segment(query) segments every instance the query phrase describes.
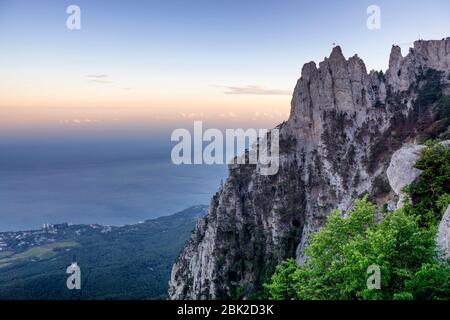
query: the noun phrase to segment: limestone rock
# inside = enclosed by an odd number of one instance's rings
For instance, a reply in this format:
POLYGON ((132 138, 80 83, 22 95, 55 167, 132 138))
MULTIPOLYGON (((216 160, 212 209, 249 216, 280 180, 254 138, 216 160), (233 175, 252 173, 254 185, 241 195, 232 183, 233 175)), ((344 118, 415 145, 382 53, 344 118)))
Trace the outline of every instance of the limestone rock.
MULTIPOLYGON (((407 143, 393 154, 388 168, 386 172, 389 183, 392 189, 399 198, 396 208, 402 207, 406 196, 402 190, 419 177, 422 171, 416 168, 415 169, 416 162, 420 159, 422 150, 426 147, 423 145, 418 145, 407 143)), ((447 140, 440 143, 446 146, 450 146, 450 140, 447 140)))
POLYGON ((437 246, 439 250, 441 255, 442 255, 441 258, 445 260, 450 259, 450 205, 449 205, 441 221, 438 229, 437 240, 437 246))
MULTIPOLYGON (((432 104, 418 109, 413 106, 422 83, 420 75, 430 67, 449 75, 450 38, 439 41, 417 41, 406 57, 402 56, 399 47, 393 47, 389 69, 385 74, 373 71, 368 73, 363 61, 357 56, 346 59, 340 47, 334 48, 330 56, 318 64, 311 62, 304 65, 293 94, 289 119, 280 126, 280 166, 277 176, 261 176, 257 166, 251 165, 229 166, 229 176, 222 189, 211 200, 208 216, 200 222, 194 234, 174 264, 169 285, 169 299, 228 299, 232 297, 253 298, 279 262, 287 258, 297 257, 298 262, 305 261, 304 252, 310 235, 321 228, 331 210, 339 208, 345 212, 353 205, 355 199, 368 192, 372 200, 381 204, 394 197, 386 175, 392 154, 407 142, 413 142, 418 133, 434 124, 437 114, 432 104)), ((396 181, 393 186, 398 190, 400 182, 396 181)))
POLYGON ((392 190, 400 197, 399 201, 397 205, 397 208, 401 207, 405 199, 405 195, 403 191, 403 188, 412 183, 421 174, 421 170, 414 167, 416 163, 420 158, 424 146, 420 145, 412 145, 410 144, 403 147, 394 153, 391 159, 391 161, 386 173, 392 190))

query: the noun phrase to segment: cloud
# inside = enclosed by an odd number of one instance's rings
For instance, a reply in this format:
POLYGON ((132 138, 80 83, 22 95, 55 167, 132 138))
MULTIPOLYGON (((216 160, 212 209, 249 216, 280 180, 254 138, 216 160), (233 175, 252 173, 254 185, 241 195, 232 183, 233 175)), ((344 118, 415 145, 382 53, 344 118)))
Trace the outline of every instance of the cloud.
POLYGON ((88 78, 90 83, 105 84, 109 84, 113 83, 113 82, 108 74, 90 74, 85 76, 87 78, 88 78))
POLYGON ((109 75, 105 74, 90 74, 85 76, 88 78, 95 79, 102 79, 109 78, 109 75))
POLYGON ((191 112, 193 113, 184 113, 184 112, 179 115, 183 118, 189 118, 187 119, 196 118, 204 118, 205 116, 206 115, 202 112, 198 113, 191 112))
POLYGON ((224 93, 226 94, 235 95, 291 95, 292 93, 291 91, 287 90, 283 90, 266 88, 256 85, 249 85, 245 86, 220 86, 225 89, 224 93))
POLYGON ((93 119, 85 118, 83 119, 69 119, 61 120, 61 123, 66 124, 93 124, 100 123, 103 121, 99 119, 93 119))

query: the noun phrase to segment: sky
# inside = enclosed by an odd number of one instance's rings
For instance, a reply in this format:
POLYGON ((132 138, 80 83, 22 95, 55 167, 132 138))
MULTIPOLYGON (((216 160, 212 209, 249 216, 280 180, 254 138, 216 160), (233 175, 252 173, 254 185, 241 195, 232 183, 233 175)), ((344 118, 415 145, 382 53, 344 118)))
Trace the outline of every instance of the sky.
POLYGON ((415 39, 439 39, 450 36, 450 2, 446 0, 425 1, 387 0, 306 1, 252 0, 144 0, 117 1, 113 0, 44 0, 38 1, 0 0, 0 137, 11 139, 18 136, 33 137, 40 134, 65 135, 138 133, 149 130, 157 134, 191 124, 195 120, 202 120, 211 126, 232 127, 271 127, 288 118, 292 92, 303 64, 313 60, 318 62, 330 54, 333 44, 340 44, 346 56, 357 54, 364 59, 369 69, 386 69, 392 44, 400 44, 405 54, 415 39), (68 30, 66 8, 73 3, 81 8, 81 30, 68 30), (368 5, 377 4, 381 10, 381 30, 369 30, 366 25, 368 5))

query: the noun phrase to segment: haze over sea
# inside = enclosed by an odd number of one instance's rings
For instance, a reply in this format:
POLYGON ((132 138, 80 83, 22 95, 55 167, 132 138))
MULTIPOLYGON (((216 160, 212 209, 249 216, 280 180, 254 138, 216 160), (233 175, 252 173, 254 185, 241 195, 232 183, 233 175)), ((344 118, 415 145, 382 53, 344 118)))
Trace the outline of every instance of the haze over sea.
POLYGON ((64 138, 45 141, 26 139, 0 141, 0 231, 26 230, 40 228, 44 222, 52 224, 66 222, 72 223, 116 225, 129 224, 173 213, 197 204, 208 204, 211 196, 218 190, 221 179, 226 177, 226 165, 187 165, 177 166, 172 164, 170 157, 171 144, 167 137, 150 140, 133 138, 125 139, 104 138, 100 139, 76 139, 64 138))

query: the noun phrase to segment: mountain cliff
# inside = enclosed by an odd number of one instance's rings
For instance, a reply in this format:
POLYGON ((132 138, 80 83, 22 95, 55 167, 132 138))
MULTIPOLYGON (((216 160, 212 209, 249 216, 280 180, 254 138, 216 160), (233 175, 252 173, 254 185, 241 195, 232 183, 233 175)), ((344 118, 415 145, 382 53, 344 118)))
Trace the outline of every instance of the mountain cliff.
POLYGON ((386 172, 392 154, 406 142, 419 142, 429 139, 450 137, 448 103, 442 103, 450 93, 450 38, 437 41, 417 41, 404 58, 399 47, 393 46, 387 72, 367 72, 365 63, 356 55, 346 60, 340 47, 335 47, 330 56, 317 65, 313 62, 305 64, 293 94, 289 119, 280 125, 280 161, 278 174, 273 176, 259 175, 258 166, 251 165, 229 166, 229 176, 223 187, 211 200, 208 215, 199 221, 193 235, 173 266, 169 288, 169 299, 209 299, 254 298, 263 282, 272 274, 276 265, 286 258, 295 257, 299 263, 305 262, 304 251, 309 235, 322 227, 330 210, 339 208, 346 213, 357 198, 367 193, 376 204, 387 204, 386 210, 394 210, 399 199, 388 183, 386 172))

